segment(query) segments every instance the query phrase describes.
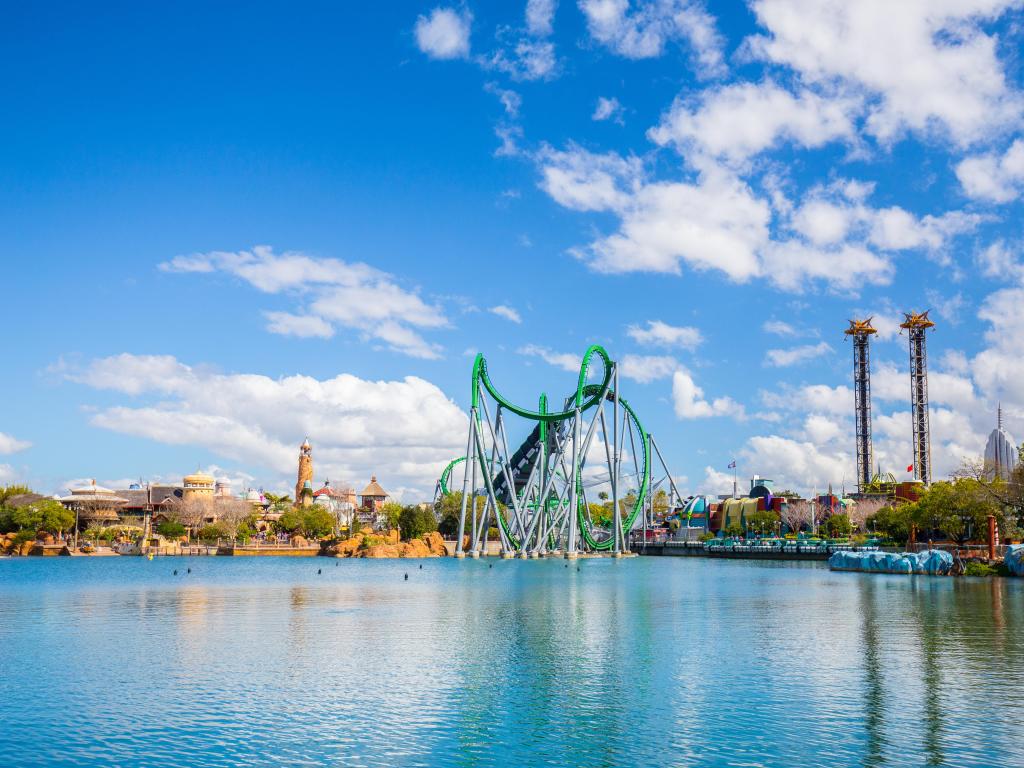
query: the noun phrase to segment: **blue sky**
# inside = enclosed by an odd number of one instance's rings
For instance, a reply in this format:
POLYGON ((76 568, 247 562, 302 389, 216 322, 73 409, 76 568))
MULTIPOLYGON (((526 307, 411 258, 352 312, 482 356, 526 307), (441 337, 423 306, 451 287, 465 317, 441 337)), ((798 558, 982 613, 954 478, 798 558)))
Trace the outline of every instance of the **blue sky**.
POLYGON ((497 383, 522 403, 572 387, 574 362, 589 343, 603 343, 623 367, 623 388, 687 489, 716 492, 731 484, 728 461, 801 489, 853 481, 851 351, 842 334, 848 318, 873 314, 880 332, 873 349, 875 458, 900 476, 911 459, 906 340, 895 327, 902 311, 930 309, 938 324, 929 338, 934 464, 939 475, 981 452, 1000 400, 1012 435, 1023 435, 1021 197, 1024 187, 1020 2, 822 2, 810 10, 797 2, 533 2, 518 5, 389 3, 384 11, 336 4, 179 4, 162 10, 134 5, 35 4, 10 11, 0 46, 5 97, 0 132, 0 248, 6 284, 6 374, 0 381, 0 479, 57 491, 83 477, 114 484, 133 478, 172 480, 201 464, 243 486, 288 487, 303 436, 313 441, 318 478, 361 486, 372 472, 408 501, 430 496, 434 476, 464 440, 472 352, 483 351, 497 383))

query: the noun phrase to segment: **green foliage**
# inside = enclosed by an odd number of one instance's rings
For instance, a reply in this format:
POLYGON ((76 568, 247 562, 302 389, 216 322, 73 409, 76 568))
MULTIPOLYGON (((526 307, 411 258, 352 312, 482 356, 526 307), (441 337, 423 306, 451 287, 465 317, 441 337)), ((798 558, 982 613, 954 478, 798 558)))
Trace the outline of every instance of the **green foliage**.
MULTIPOLYGON (((660 489, 653 495, 652 502, 653 512, 655 516, 662 516, 668 511, 669 499, 668 493, 664 489, 660 489)), ((628 508, 632 510, 632 505, 628 508)))
POLYGON ((775 532, 780 523, 780 518, 777 513, 769 510, 759 510, 751 513, 746 516, 746 529, 748 533, 771 534, 775 532))
POLYGON ((895 507, 882 507, 874 515, 867 518, 866 523, 868 530, 879 533, 901 545, 905 545, 908 541, 913 521, 913 504, 902 504, 895 507))
POLYGON ((275 524, 276 528, 280 531, 291 534, 298 532, 302 527, 304 520, 303 510, 291 508, 284 512, 275 524))
POLYGON ((1004 523, 1002 510, 995 497, 989 492, 989 485, 986 481, 968 477, 963 477, 951 482, 936 482, 922 494, 911 510, 916 523, 924 535, 936 538, 949 537, 961 545, 974 538, 982 538, 987 535, 988 515, 995 515, 1000 524, 1004 523))
POLYGON ((360 532, 362 527, 362 524, 355 512, 353 512, 351 520, 349 527, 348 536, 354 536, 360 532))
POLYGON ((853 527, 848 515, 842 513, 831 515, 821 526, 828 537, 832 538, 841 539, 849 537, 853 531, 853 527))
MULTIPOLYGON (((444 495, 435 507, 441 519, 436 529, 444 536, 452 538, 457 537, 462 503, 462 495, 461 490, 444 495)), ((471 533, 472 510, 467 503, 467 511, 463 534, 467 535, 471 533)), ((478 515, 483 513, 487 501, 482 497, 476 497, 475 502, 478 515)))
POLYGON ((156 532, 165 538, 170 539, 178 539, 186 534, 186 529, 184 525, 179 522, 167 520, 160 523, 156 528, 156 532))
POLYGON ((247 521, 243 521, 238 527, 236 531, 236 539, 244 543, 245 543, 255 535, 255 529, 247 521))
POLYGON ((407 506, 401 509, 399 517, 399 525, 402 540, 408 541, 422 536, 427 533, 437 530, 438 526, 432 508, 421 509, 417 506, 407 506))
POLYGON ((36 531, 25 529, 17 532, 14 539, 14 544, 19 545, 28 541, 34 541, 36 538, 36 531))
POLYGON ((791 499, 797 499, 801 498, 799 493, 788 489, 787 489, 772 493, 774 496, 779 497, 791 499))
POLYGON ((287 494, 279 495, 264 491, 263 495, 268 503, 270 509, 277 511, 281 511, 291 507, 293 503, 291 497, 287 494))
POLYGON ((737 537, 742 536, 743 532, 742 528, 738 522, 731 522, 724 530, 724 535, 731 537, 737 537))
POLYGON ((613 507, 611 501, 603 504, 597 504, 591 503, 587 505, 591 520, 595 526, 602 527, 608 527, 612 525, 613 521, 613 507))
POLYGON ((488 527, 487 538, 490 541, 496 541, 500 539, 500 533, 498 528, 494 526, 488 527))
POLYGON ((306 537, 319 539, 328 536, 333 532, 335 524, 335 518, 329 511, 318 505, 314 505, 303 511, 301 526, 301 530, 306 537))
POLYGON ((75 518, 74 513, 53 499, 40 499, 30 504, 14 509, 5 509, 4 520, 4 526, 10 530, 27 530, 36 531, 43 530, 51 533, 58 534, 70 529, 74 526, 75 518))
POLYGON ((227 533, 225 529, 218 524, 214 523, 205 526, 198 531, 197 538, 203 541, 213 541, 220 539, 227 538, 227 533))
POLYGON ((395 502, 387 502, 380 508, 380 512, 385 516, 388 529, 398 529, 400 524, 399 520, 403 509, 402 505, 395 502))
POLYGON ((994 576, 999 574, 998 568, 978 560, 972 559, 966 562, 964 573, 965 576, 994 576))
POLYGON ((716 537, 714 533, 708 532, 703 533, 698 537, 698 541, 704 542, 714 540, 716 537))

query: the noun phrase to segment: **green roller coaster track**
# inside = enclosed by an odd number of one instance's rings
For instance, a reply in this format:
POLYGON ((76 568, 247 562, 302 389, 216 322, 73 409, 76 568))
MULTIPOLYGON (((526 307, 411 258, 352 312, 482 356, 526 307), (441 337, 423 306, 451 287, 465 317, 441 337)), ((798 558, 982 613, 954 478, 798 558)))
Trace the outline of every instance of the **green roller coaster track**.
MULTIPOLYGON (((651 472, 651 451, 650 436, 644 429, 632 407, 612 389, 614 369, 615 365, 604 348, 598 345, 591 345, 584 354, 575 390, 565 401, 573 406, 560 411, 548 411, 546 395, 542 394, 539 401, 539 410, 533 410, 517 405, 501 394, 490 378, 486 361, 481 353, 475 357, 472 374, 472 403, 478 428, 482 429, 480 396, 485 390, 501 408, 539 425, 539 446, 546 452, 548 428, 589 412, 600 406, 603 400, 620 404, 639 438, 639 446, 634 446, 635 453, 643 459, 638 464, 641 481, 632 510, 621 518, 624 537, 628 534, 645 505, 649 491, 651 472), (588 384, 591 365, 595 357, 600 359, 603 370, 599 384, 588 384)), ((583 541, 593 551, 607 551, 613 547, 614 537, 601 540, 596 538, 584 499, 581 469, 584 457, 579 457, 574 473, 577 493, 576 518, 583 541)), ((450 461, 441 474, 438 484, 441 494, 449 494, 451 474, 455 466, 467 460, 464 455, 450 461)), ((497 509, 497 517, 505 533, 516 548, 520 545, 512 534, 506 516, 497 509)), ((479 468, 484 475, 494 471, 484 456, 480 455, 479 468)), ((546 461, 546 454, 542 453, 540 461, 546 461)))

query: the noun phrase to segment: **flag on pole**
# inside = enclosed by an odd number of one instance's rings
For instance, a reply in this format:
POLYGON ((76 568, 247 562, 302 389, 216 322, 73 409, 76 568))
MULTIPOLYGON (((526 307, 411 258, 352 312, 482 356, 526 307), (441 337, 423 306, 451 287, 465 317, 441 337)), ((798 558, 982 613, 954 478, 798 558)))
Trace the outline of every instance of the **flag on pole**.
POLYGON ((908 466, 906 470, 908 472, 912 472, 914 468, 913 464, 912 464, 908 466))
POLYGON ((736 468, 737 464, 736 465, 736 460, 734 460, 729 463, 727 468, 736 468))

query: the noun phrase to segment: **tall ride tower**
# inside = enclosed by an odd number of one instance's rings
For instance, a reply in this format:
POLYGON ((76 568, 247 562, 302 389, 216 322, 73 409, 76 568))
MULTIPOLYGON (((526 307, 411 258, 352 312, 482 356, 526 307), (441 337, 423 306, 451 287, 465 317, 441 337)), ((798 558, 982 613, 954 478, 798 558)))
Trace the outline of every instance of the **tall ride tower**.
POLYGON ((856 462, 858 490, 863 493, 871 481, 873 462, 871 427, 871 401, 869 340, 871 335, 877 332, 871 324, 872 317, 865 320, 849 320, 850 326, 844 333, 853 338, 856 447, 856 462))
POLYGON ((905 319, 900 328, 907 329, 909 338, 911 391, 914 463, 914 478, 923 482, 926 486, 930 484, 931 476, 929 411, 928 400, 927 365, 925 331, 935 325, 928 317, 928 311, 921 313, 905 313, 905 319))

